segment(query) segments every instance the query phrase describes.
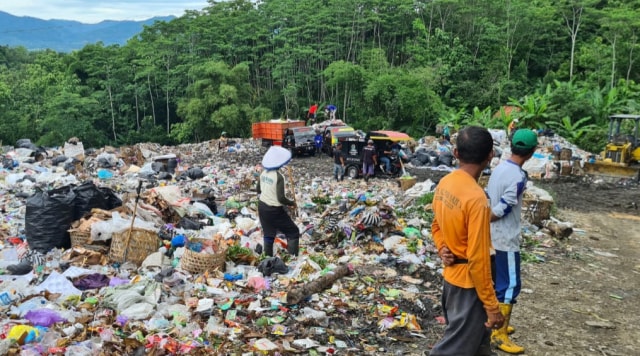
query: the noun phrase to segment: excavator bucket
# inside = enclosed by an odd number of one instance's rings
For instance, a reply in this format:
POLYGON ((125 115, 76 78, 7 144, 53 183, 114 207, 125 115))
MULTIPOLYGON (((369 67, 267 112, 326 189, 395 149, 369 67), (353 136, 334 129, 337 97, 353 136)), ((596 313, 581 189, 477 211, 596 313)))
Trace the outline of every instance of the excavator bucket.
POLYGON ((585 174, 604 178, 615 179, 638 179, 639 177, 640 166, 634 165, 635 166, 624 165, 613 163, 609 163, 602 161, 597 161, 593 163, 585 162, 583 168, 585 174))

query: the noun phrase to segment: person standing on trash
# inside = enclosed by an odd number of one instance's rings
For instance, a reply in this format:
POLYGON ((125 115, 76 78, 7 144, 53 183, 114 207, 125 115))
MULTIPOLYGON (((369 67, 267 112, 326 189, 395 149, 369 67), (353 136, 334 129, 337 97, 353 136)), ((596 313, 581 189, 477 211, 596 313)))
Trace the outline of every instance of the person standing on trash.
POLYGON ((334 178, 338 181, 342 181, 344 177, 345 165, 344 154, 342 151, 342 143, 339 141, 333 151, 334 165, 334 172, 333 170, 334 178))
POLYGON ((375 167, 378 163, 378 157, 375 149, 373 140, 369 139, 366 146, 363 148, 361 158, 363 164, 362 168, 365 181, 368 182, 369 178, 373 176, 374 174, 375 167))
POLYGON ((450 143, 451 136, 450 135, 450 129, 448 124, 445 124, 443 130, 443 134, 442 132, 443 137, 446 141, 450 143))
POLYGON ((278 170, 288 164, 291 159, 291 152, 288 150, 279 146, 271 146, 264 156, 262 162, 263 169, 257 184, 257 191, 259 194, 258 210, 259 218, 263 231, 264 253, 268 256, 273 256, 273 248, 276 235, 278 231, 282 232, 285 236, 287 240, 287 250, 290 255, 295 256, 299 255, 299 241, 300 231, 285 209, 285 205, 296 209, 295 202, 285 196, 285 176, 278 170))
POLYGON ((227 148, 228 143, 227 134, 225 131, 223 131, 218 142, 218 152, 224 152, 227 148))
POLYGON ((538 144, 536 133, 531 130, 522 129, 515 132, 511 140, 511 157, 507 160, 500 163, 492 172, 487 187, 487 192, 490 198, 492 207, 491 224, 491 231, 492 243, 495 250, 494 263, 495 268, 494 281, 494 286, 502 314, 505 316, 505 322, 502 328, 493 331, 491 336, 492 342, 496 347, 505 352, 515 354, 523 353, 525 349, 510 340, 508 331, 512 309, 521 290, 520 255, 521 221, 522 199, 528 179, 527 174, 522 168, 525 162, 532 157, 538 144))
POLYGON ((309 126, 313 126, 311 125, 315 124, 316 118, 316 114, 318 107, 317 103, 314 103, 309 109, 307 115, 307 119, 309 120, 308 125, 309 126))
POLYGON ((482 171, 493 157, 493 140, 488 130, 474 125, 459 131, 454 154, 459 161, 459 168, 442 178, 436 188, 433 203, 434 218, 432 225, 432 234, 438 253, 444 263, 442 305, 447 325, 443 336, 431 350, 430 355, 491 355, 490 338, 490 329, 497 329, 503 326, 504 318, 500 312, 499 304, 494 291, 491 276, 490 253, 491 244, 490 229, 491 210, 487 195, 477 182, 482 171))
POLYGON ((509 124, 507 130, 507 138, 509 138, 510 140, 511 137, 517 129, 517 125, 519 121, 517 118, 514 118, 509 124))
POLYGON ((337 108, 335 105, 331 104, 329 104, 326 108, 326 113, 327 111, 329 115, 329 119, 333 121, 334 120, 336 120, 336 116, 337 108))

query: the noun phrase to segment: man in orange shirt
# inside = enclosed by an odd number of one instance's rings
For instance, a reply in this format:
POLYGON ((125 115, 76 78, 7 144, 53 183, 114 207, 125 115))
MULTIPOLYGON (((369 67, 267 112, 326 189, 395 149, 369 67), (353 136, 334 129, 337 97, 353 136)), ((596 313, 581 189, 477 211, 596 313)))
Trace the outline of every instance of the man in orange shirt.
POLYGON ((444 281, 442 304, 447 325, 443 337, 430 352, 430 356, 445 355, 460 356, 491 355, 490 340, 490 329, 499 329, 504 322, 494 290, 491 275, 490 252, 491 245, 490 226, 491 207, 487 195, 477 182, 480 175, 493 157, 493 138, 486 129, 474 126, 460 130, 453 153, 459 161, 459 168, 443 178, 436 188, 433 202, 434 220, 432 224, 432 236, 444 265, 444 281))

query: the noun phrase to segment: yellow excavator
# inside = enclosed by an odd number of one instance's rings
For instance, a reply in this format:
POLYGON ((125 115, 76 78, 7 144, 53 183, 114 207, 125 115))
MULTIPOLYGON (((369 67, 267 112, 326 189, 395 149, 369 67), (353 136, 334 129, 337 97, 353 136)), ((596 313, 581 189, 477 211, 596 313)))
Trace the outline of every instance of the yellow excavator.
POLYGON ((608 142, 598 158, 591 158, 584 165, 585 174, 613 178, 632 178, 640 181, 640 143, 638 134, 640 118, 640 115, 621 114, 611 115, 608 130, 608 142))

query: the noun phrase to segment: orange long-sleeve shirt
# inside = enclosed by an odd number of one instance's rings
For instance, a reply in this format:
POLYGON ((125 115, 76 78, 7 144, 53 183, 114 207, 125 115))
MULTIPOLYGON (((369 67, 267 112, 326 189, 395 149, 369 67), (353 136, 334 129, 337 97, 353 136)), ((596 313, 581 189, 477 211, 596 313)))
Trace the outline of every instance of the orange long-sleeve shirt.
POLYGON ((489 200, 485 192, 469 174, 461 170, 456 170, 441 179, 435 191, 433 203, 433 210, 435 215, 432 225, 432 236, 438 250, 445 245, 459 259, 465 259, 469 261, 465 264, 455 264, 444 268, 444 279, 449 283, 461 288, 475 288, 480 299, 488 313, 496 313, 499 309, 491 278, 490 253, 491 244, 490 229, 490 218, 491 212, 489 200))

